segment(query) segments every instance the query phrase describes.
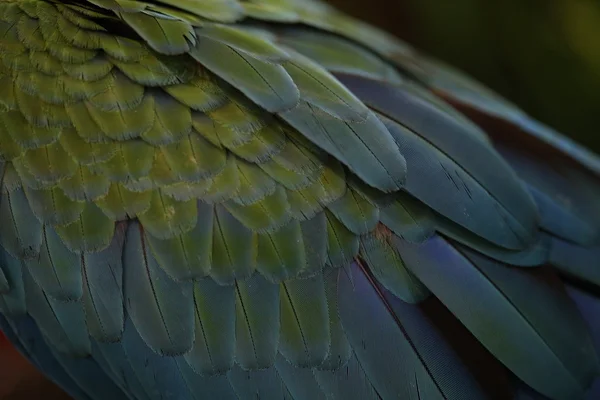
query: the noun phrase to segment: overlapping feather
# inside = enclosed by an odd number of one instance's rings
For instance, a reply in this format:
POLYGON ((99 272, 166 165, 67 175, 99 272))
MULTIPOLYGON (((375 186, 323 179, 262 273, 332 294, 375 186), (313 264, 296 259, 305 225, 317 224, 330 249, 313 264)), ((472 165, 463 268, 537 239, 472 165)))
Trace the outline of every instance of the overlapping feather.
POLYGON ((244 0, 178 1, 94 0, 63 3, 33 0, 0 3, 0 314, 0 326, 16 334, 32 359, 76 396, 147 398, 291 398, 295 399, 484 398, 490 392, 447 331, 451 324, 438 321, 426 304, 440 300, 482 344, 492 365, 501 361, 527 385, 553 399, 580 398, 598 372, 597 360, 583 322, 553 273, 534 268, 549 263, 564 276, 597 286, 598 182, 599 161, 452 72, 445 70, 380 32, 314 0, 244 0), (502 132, 520 132, 564 164, 550 166, 531 144, 520 150, 502 132), (491 133, 492 137, 426 89, 430 86, 491 133), (486 112, 511 122, 499 131, 486 112), (530 284, 531 300, 518 292, 530 284), (534 267, 532 273, 517 270, 518 266, 534 267), (92 374, 102 370, 101 380, 94 382, 92 374))

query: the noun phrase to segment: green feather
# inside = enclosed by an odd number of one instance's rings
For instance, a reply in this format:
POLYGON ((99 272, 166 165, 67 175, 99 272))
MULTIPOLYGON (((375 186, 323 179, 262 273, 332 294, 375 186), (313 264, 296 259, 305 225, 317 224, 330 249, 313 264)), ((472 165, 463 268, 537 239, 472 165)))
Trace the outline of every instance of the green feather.
POLYGON ((55 227, 56 232, 71 251, 76 252, 97 252, 106 248, 110 243, 114 235, 114 220, 106 216, 95 204, 89 202, 85 204, 82 212, 79 216, 78 220, 70 224, 55 227))
POLYGON ((280 332, 280 316, 279 285, 268 282, 259 274, 254 274, 251 278, 243 281, 236 281, 236 361, 243 369, 260 369, 272 366, 276 358, 280 332))
POLYGON ((302 100, 341 120, 349 122, 364 122, 369 116, 369 111, 365 105, 320 65, 309 59, 297 53, 294 53, 292 59, 284 63, 285 68, 292 78, 300 90, 300 96, 302 100))
POLYGON ((328 262, 331 266, 336 267, 346 266, 352 262, 354 258, 358 253, 359 249, 359 238, 345 227, 331 212, 326 211, 325 214, 327 218, 328 255, 328 262))
POLYGON ((236 279, 244 279, 250 276, 255 268, 257 247, 255 234, 243 225, 226 210, 223 206, 217 205, 215 208, 215 215, 213 226, 212 270, 210 272, 211 277, 221 284, 230 284, 236 279))
POLYGON ((226 166, 227 159, 227 155, 225 151, 216 147, 195 132, 175 143, 160 147, 163 153, 166 161, 172 172, 179 179, 185 181, 196 181, 217 175, 222 172, 226 166))
POLYGON ((213 178, 213 181, 209 189, 202 197, 204 201, 216 203, 224 201, 234 196, 239 189, 240 183, 239 170, 237 167, 236 157, 230 154, 228 154, 225 166, 222 171, 213 178))
POLYGON ((196 30, 200 40, 205 37, 221 43, 257 59, 274 63, 280 63, 290 58, 286 52, 269 41, 259 36, 232 26, 212 24, 196 30))
POLYGON ((107 161, 116 154, 118 147, 115 143, 108 142, 106 143, 99 143, 89 142, 82 138, 75 129, 71 128, 63 129, 59 139, 62 146, 76 162, 85 165, 95 164, 107 161))
POLYGON ((237 194, 232 200, 241 205, 249 205, 263 199, 267 196, 272 195, 276 189, 276 183, 257 166, 239 159, 237 163, 238 169, 238 173, 240 180, 240 185, 237 194))
POLYGON ((3 113, 0 114, 0 121, 3 126, 1 129, 5 129, 16 143, 24 149, 33 149, 54 143, 61 135, 61 128, 46 128, 33 126, 28 123, 19 111, 14 110, 3 113))
POLYGON ((406 267, 401 255, 389 242, 392 237, 386 237, 384 232, 377 231, 361 237, 361 253, 374 277, 387 289, 397 297, 408 303, 418 303, 424 300, 429 296, 430 292, 406 267))
POLYGON ((323 274, 317 274, 311 278, 300 280, 292 280, 281 283, 280 288, 281 310, 281 336, 279 349, 282 355, 295 366, 308 367, 321 364, 329 354, 331 339, 330 332, 328 306, 326 300, 323 274))
POLYGON ((158 14, 152 14, 141 12, 123 12, 119 14, 121 18, 143 38, 153 49, 161 53, 171 55, 181 54, 190 50, 190 43, 192 47, 196 40, 195 34, 191 26, 186 22, 170 17, 163 17, 158 14))
POLYGON ((190 54, 207 68, 230 84, 238 89, 256 103, 271 112, 283 111, 292 108, 299 102, 299 92, 293 81, 282 66, 258 59, 224 44, 202 36, 198 41, 195 47, 190 54))
POLYGON ((379 220, 379 209, 373 205, 364 197, 358 192, 348 188, 345 195, 329 205, 328 208, 350 231, 358 235, 367 233, 372 231, 379 220))
POLYGON ((105 175, 92 172, 89 168, 84 165, 79 165, 78 170, 74 173, 72 177, 64 180, 59 183, 59 187, 62 189, 66 196, 75 201, 81 201, 90 200, 94 201, 104 197, 107 195, 111 184, 109 180, 105 175))
POLYGON ((146 239, 158 263, 167 273, 172 278, 178 281, 205 277, 209 272, 211 268, 211 264, 213 240, 213 207, 205 203, 199 201, 197 206, 198 208, 198 218, 194 228, 187 232, 178 235, 168 239, 159 239, 152 235, 146 235, 146 239))
POLYGON ((62 225, 71 223, 76 221, 83 210, 84 206, 82 202, 74 201, 68 198, 61 189, 57 187, 46 189, 33 189, 25 187, 25 192, 28 201, 31 208, 38 219, 43 222, 54 225, 62 225))
POLYGON ((300 222, 293 220, 275 232, 259 234, 258 238, 257 269, 266 279, 274 283, 284 280, 296 278, 300 271, 304 269, 306 265, 306 259, 300 222))
POLYGON ((212 375, 221 374, 227 371, 233 366, 235 351, 235 285, 221 286, 210 279, 202 279, 194 283, 195 324, 195 341, 192 350, 185 355, 185 359, 194 371, 202 375, 212 375))
POLYGON ((138 213, 138 217, 143 226, 145 231, 159 239, 169 239, 186 232, 190 231, 196 225, 197 217, 197 208, 195 200, 190 200, 181 202, 165 195, 160 190, 154 190, 151 197, 150 206, 145 212, 138 213))
POLYGON ((152 128, 141 135, 144 140, 155 145, 166 144, 175 142, 190 133, 192 129, 192 122, 190 109, 167 94, 161 91, 156 90, 151 92, 154 99, 154 110, 155 108, 154 124, 152 128))
POLYGON ((396 200, 380 209, 381 222, 389 228, 392 232, 406 240, 413 242, 421 242, 433 235, 435 228, 436 221, 434 215, 428 207, 404 192, 399 192, 394 197, 396 200))
POLYGON ((164 90, 166 91, 177 100, 194 110, 205 112, 221 107, 228 102, 228 98, 221 88, 215 83, 204 68, 198 67, 195 77, 188 82, 183 84, 177 84, 165 87, 164 90))
POLYGON ((104 213, 110 218, 114 220, 124 220, 128 218, 134 218, 139 214, 146 212, 150 207, 152 197, 152 193, 148 191, 144 192, 134 192, 125 188, 122 184, 116 183, 112 183, 106 196, 96 201, 96 205, 101 208, 104 213))
POLYGON ((266 196, 262 199, 248 205, 241 205, 237 202, 230 200, 224 205, 234 217, 238 219, 251 230, 263 233, 268 232, 273 232, 285 224, 291 219, 290 206, 284 189, 278 186, 272 194, 266 196))

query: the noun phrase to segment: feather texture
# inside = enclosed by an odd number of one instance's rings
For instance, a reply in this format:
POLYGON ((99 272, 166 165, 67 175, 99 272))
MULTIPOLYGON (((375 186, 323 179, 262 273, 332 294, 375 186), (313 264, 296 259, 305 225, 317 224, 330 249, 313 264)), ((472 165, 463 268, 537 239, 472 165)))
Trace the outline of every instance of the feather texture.
POLYGON ((0 2, 0 236, 0 328, 34 364, 77 399, 349 399, 421 399, 548 398, 555 400, 593 398, 598 371, 595 290, 597 290, 599 159, 457 73, 421 55, 395 39, 316 0, 154 0, 84 0, 62 3, 45 0, 0 2))

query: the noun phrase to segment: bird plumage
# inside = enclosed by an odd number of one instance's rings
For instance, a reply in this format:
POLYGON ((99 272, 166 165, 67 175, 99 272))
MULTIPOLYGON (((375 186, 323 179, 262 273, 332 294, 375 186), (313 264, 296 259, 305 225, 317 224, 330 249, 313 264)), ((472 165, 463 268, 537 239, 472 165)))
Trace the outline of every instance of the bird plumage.
POLYGON ((459 399, 518 398, 528 391, 557 400, 583 398, 600 372, 597 354, 597 257, 599 235, 600 159, 459 74, 423 56, 402 43, 319 2, 303 0, 238 1, 20 0, 0 2, 0 172, 0 327, 31 361, 76 399, 244 399, 248 398, 297 399, 459 399))

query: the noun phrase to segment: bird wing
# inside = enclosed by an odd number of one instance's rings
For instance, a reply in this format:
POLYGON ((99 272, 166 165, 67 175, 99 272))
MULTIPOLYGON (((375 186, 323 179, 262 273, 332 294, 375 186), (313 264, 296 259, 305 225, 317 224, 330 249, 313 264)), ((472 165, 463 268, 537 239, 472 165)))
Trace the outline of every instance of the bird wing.
POLYGON ((564 283, 566 279, 598 287, 599 159, 476 84, 388 36, 321 3, 304 0, 239 1, 235 0, 97 0, 61 2, 33 0, 0 3, 0 122, 0 325, 31 361, 76 398, 189 399, 281 398, 306 399, 468 399, 512 397, 526 386, 553 399, 581 399, 599 371, 591 323, 598 305, 591 292, 564 283))

